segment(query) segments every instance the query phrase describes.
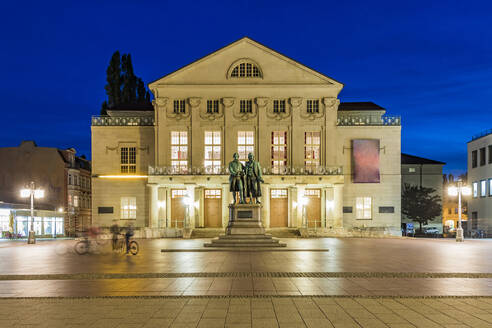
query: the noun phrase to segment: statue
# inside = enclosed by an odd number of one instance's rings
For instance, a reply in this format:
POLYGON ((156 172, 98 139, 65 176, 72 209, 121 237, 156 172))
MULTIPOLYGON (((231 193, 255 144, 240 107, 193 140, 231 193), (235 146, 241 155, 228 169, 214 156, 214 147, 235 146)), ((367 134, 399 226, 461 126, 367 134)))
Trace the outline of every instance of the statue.
POLYGON ((253 198, 255 198, 255 203, 260 205, 259 197, 261 197, 261 185, 264 181, 262 178, 261 168, 259 162, 254 161, 254 156, 251 152, 248 155, 248 160, 245 164, 244 168, 245 182, 246 197, 249 197, 250 200, 249 203, 252 203, 253 198))
POLYGON ((244 165, 239 161, 239 157, 238 153, 234 153, 233 156, 234 160, 229 163, 229 169, 230 175, 229 179, 230 185, 230 191, 233 193, 234 203, 235 205, 237 201, 237 191, 240 197, 239 201, 240 205, 245 203, 244 198, 244 165))

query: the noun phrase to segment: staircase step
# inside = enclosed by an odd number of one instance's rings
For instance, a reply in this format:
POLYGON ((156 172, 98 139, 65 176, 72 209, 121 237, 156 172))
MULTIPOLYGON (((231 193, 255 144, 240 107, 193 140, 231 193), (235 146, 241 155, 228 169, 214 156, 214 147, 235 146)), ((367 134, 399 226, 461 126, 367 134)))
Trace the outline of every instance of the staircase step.
POLYGON ((248 235, 246 234, 238 234, 236 235, 219 235, 218 238, 221 239, 257 239, 259 240, 270 239, 268 240, 272 239, 272 236, 268 234, 263 235, 255 234, 248 235))
POLYGON ((262 243, 277 243, 280 241, 277 239, 239 239, 235 238, 233 239, 214 239, 210 242, 215 243, 262 243))
POLYGON ((211 242, 213 243, 207 243, 203 245, 206 247, 227 247, 225 248, 234 247, 245 248, 249 247, 253 248, 264 247, 268 248, 279 247, 284 247, 287 245, 284 243, 260 243, 252 244, 254 243, 249 244, 243 243, 215 243, 211 242))

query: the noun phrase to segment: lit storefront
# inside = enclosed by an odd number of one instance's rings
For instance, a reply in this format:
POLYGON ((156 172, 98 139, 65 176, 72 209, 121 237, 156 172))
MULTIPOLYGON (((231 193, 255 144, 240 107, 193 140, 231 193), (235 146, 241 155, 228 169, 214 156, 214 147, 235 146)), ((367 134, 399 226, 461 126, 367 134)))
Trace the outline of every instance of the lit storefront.
MULTIPOLYGON (((8 237, 11 233, 16 237, 23 238, 28 236, 28 233, 31 227, 31 221, 30 210, 26 209, 21 209, 14 205, 13 208, 6 208, 0 209, 0 237, 8 237)), ((57 237, 65 235, 65 218, 59 212, 46 210, 35 210, 34 227, 35 235, 39 237, 57 237)))

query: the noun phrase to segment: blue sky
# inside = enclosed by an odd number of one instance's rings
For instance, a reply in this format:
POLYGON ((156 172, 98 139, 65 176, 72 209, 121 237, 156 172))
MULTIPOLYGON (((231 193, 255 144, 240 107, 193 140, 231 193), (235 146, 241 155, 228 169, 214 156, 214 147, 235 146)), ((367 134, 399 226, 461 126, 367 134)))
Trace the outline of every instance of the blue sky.
POLYGON ((340 96, 341 101, 372 101, 386 108, 389 115, 402 115, 402 152, 446 162, 445 171, 457 174, 466 170, 466 142, 482 130, 492 128, 489 100, 492 96, 492 3, 488 1, 415 1, 409 2, 387 1, 231 1, 225 2, 203 1, 121 1, 36 1, 0 3, 0 59, 2 64, 0 86, 3 123, 0 132, 0 146, 14 146, 26 139, 34 139, 40 146, 75 147, 79 154, 90 155, 90 116, 99 113, 100 105, 104 99, 105 70, 113 52, 131 53, 136 74, 147 83, 244 36, 248 36, 345 84, 340 96))

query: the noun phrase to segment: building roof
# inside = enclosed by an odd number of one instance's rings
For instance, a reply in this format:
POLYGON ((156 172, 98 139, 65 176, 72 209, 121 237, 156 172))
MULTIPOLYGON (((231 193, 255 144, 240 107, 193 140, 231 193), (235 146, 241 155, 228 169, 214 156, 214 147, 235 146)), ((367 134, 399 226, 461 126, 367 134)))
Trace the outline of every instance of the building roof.
POLYGON ((412 155, 401 153, 401 164, 421 164, 440 165, 444 165, 447 163, 443 162, 437 161, 420 157, 412 155))
POLYGON ((367 111, 381 110, 385 110, 384 108, 372 102, 341 102, 338 109, 340 111, 364 111, 369 110, 367 111))

